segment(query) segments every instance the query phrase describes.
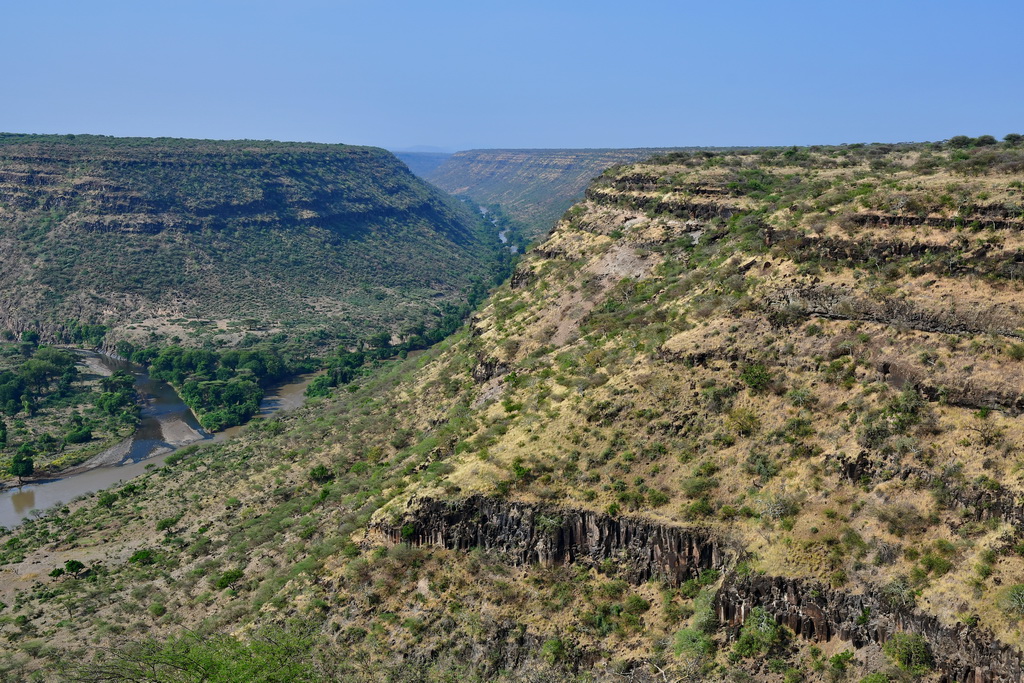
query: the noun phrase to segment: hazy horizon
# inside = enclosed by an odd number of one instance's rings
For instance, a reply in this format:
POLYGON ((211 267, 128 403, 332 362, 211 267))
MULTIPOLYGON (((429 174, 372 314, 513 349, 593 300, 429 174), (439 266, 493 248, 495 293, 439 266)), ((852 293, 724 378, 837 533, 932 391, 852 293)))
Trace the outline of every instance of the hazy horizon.
POLYGON ((657 1, 629 12, 610 1, 553 5, 534 1, 505 6, 455 1, 429 5, 303 0, 285 6, 265 1, 142 3, 114 0, 100 4, 42 0, 8 7, 0 35, 0 53, 11 66, 6 80, 0 130, 27 133, 85 133, 125 136, 287 140, 370 145, 403 151, 427 146, 449 151, 483 148, 605 148, 792 145, 941 140, 960 134, 1001 136, 1024 130, 1024 92, 1019 86, 1024 47, 1016 32, 1024 7, 1003 0, 972 3, 865 2, 849 5, 802 0, 772 4, 745 2, 722 5, 657 1))

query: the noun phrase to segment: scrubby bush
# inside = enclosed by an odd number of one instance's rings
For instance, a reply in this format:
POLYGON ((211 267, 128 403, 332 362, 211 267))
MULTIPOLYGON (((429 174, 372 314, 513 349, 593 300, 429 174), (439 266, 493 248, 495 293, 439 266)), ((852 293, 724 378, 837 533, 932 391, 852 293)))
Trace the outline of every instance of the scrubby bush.
POLYGON ((224 589, 229 587, 238 582, 243 577, 243 571, 240 569, 232 569, 224 572, 218 577, 214 583, 215 587, 219 589, 224 589))
POLYGON ((743 369, 740 376, 742 380, 748 387, 752 393, 759 393, 764 391, 770 387, 773 381, 773 376, 764 364, 750 364, 743 369))
POLYGON ((1010 614, 1019 617, 1024 615, 1024 584, 1016 584, 1011 586, 1007 589, 1002 601, 1004 610, 1010 614))
POLYGON ((544 642, 541 649, 543 658, 549 663, 553 665, 564 660, 568 653, 568 649, 562 639, 554 638, 544 642))
POLYGON ((744 658, 766 654, 783 642, 784 638, 784 633, 771 614, 759 607, 753 609, 742 627, 740 636, 734 645, 733 650, 737 656, 744 658))
POLYGON ((684 628, 677 632, 675 636, 674 652, 677 657, 707 657, 715 653, 715 643, 707 634, 697 629, 691 628, 684 628))
POLYGON ((910 673, 918 675, 926 673, 933 668, 934 662, 927 643, 922 636, 914 634, 895 633, 883 644, 883 651, 897 667, 910 673))

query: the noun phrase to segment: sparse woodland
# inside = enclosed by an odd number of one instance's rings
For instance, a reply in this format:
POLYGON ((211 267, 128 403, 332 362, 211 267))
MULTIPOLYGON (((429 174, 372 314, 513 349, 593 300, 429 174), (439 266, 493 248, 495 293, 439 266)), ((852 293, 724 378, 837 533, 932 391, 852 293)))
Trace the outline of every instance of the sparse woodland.
MULTIPOLYGON (((177 680, 170 664, 185 662, 219 680, 650 680, 795 681, 1016 680, 1024 660, 1024 504, 1024 303, 1024 146, 983 137, 941 143, 681 152, 607 170, 463 325, 433 347, 376 358, 370 372, 353 373, 294 413, 253 424, 234 442, 180 450, 162 466, 122 487, 75 501, 0 538, 0 670, 11 679, 117 681, 147 670, 152 680, 177 680)), ((332 362, 340 377, 347 366, 344 352, 332 362)))

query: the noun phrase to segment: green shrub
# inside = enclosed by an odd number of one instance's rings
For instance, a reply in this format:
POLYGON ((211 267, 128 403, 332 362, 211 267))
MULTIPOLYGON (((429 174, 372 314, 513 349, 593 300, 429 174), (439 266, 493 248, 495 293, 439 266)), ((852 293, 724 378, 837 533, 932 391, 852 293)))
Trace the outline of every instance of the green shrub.
POLYGON ((333 473, 325 465, 321 464, 311 469, 309 473, 309 478, 313 481, 319 483, 327 482, 333 478, 333 473))
POLYGON ((244 572, 240 569, 233 569, 223 572, 214 583, 215 587, 219 589, 224 589, 231 586, 242 578, 244 572))
POLYGON ((677 657, 705 657, 713 655, 715 651, 715 643, 707 634, 699 630, 691 628, 684 628, 677 632, 675 636, 674 652, 677 657))
POLYGON ((158 521, 156 525, 156 531, 165 531, 172 528, 177 524, 180 519, 180 515, 175 517, 165 518, 158 521))
POLYGON ((883 644, 883 651, 896 666, 903 670, 916 675, 925 674, 933 668, 934 662, 927 643, 922 636, 915 634, 895 633, 883 644))
POLYGON ((730 413, 730 423, 738 434, 749 437, 758 432, 761 426, 761 421, 759 416, 752 410, 744 408, 737 408, 730 413))
POLYGON ((545 660, 550 664, 554 665, 564 660, 569 652, 564 641, 558 638, 554 638, 546 641, 542 644, 541 653, 545 660))
POLYGON ((880 673, 873 673, 866 676, 861 679, 859 683, 890 683, 891 679, 887 674, 878 672, 880 673))
POLYGON ((69 432, 65 437, 65 443, 74 444, 84 443, 92 440, 92 431, 87 427, 80 427, 82 428, 75 429, 69 432))
POLYGON ((833 673, 840 674, 846 671, 854 661, 854 653, 850 651, 843 651, 832 656, 829 661, 833 673))
POLYGON ((76 575, 86 568, 85 564, 78 560, 67 560, 64 569, 66 573, 72 574, 76 575))
POLYGON ((715 632, 719 626, 717 615, 714 608, 714 602, 715 592, 710 589, 705 589, 700 592, 694 600, 694 613, 692 621, 693 627, 704 633, 710 634, 715 632))
POLYGON ((1024 584, 1016 584, 1011 586, 1007 589, 1002 602, 1004 610, 1013 615, 1018 616, 1024 616, 1024 584))
POLYGON ((651 605, 649 601, 637 595, 631 595, 626 600, 624 606, 624 611, 629 614, 639 615, 649 610, 651 605))
POLYGON ((741 372, 740 378, 748 387, 752 393, 759 393, 767 389, 773 383, 773 376, 764 364, 749 364, 741 372))
POLYGON ((155 563, 157 559, 157 554, 151 549, 142 549, 136 552, 127 560, 131 563, 141 565, 150 565, 155 563))
POLYGON ((762 608, 758 607, 753 609, 742 627, 740 636, 734 644, 733 651, 739 657, 746 658, 766 654, 783 642, 784 636, 782 629, 776 622, 773 616, 762 608))

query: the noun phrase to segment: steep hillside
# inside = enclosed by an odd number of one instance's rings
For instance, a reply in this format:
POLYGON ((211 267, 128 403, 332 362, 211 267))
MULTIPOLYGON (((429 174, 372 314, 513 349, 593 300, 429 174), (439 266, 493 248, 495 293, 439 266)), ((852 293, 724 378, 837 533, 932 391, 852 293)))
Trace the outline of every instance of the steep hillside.
POLYGON ((638 161, 665 150, 647 149, 555 149, 551 150, 471 150, 456 153, 423 177, 437 186, 457 196, 464 196, 484 205, 499 205, 512 218, 522 224, 527 240, 545 236, 565 210, 582 197, 584 190, 593 178, 611 166, 638 161))
POLYGON ((168 465, 102 499, 87 498, 0 539, 0 631, 15 647, 2 662, 8 676, 44 668, 44 679, 101 680, 183 661, 229 671, 243 663, 289 670, 268 680, 862 680, 1020 681, 1024 570, 1021 396, 1024 323, 1020 317, 1024 150, 1004 144, 955 145, 879 145, 674 155, 606 172, 460 333, 423 354, 384 366, 294 415, 252 427, 240 441, 181 453, 168 465), (46 573, 73 559, 86 566, 53 578, 46 573), (97 645, 110 648, 83 669, 97 645))
POLYGON ((245 334, 310 333, 333 339, 365 337, 420 321, 441 302, 463 302, 472 283, 489 278, 500 255, 494 231, 473 212, 412 175, 392 154, 375 148, 297 143, 22 135, 0 134, 0 252, 5 266, 0 273, 0 329, 41 331, 45 340, 62 340, 73 322, 109 325, 113 337, 148 343, 160 339, 204 336, 220 343, 237 343, 245 334))

